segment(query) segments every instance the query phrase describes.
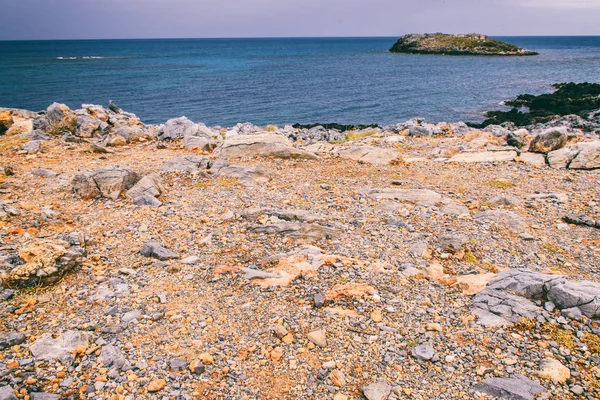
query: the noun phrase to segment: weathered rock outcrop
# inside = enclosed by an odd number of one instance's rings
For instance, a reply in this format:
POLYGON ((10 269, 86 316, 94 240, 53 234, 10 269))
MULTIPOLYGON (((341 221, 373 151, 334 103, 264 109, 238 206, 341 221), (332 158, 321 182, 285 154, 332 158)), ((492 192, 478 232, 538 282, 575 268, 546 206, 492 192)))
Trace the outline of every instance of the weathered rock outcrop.
POLYGON ((119 196, 131 188, 139 181, 139 175, 129 168, 117 165, 113 165, 106 167, 102 167, 90 172, 77 175, 73 178, 72 185, 73 191, 82 198, 90 199, 99 196, 109 198, 113 200, 118 200, 119 196))
POLYGON ((20 250, 19 256, 25 264, 19 265, 2 275, 2 280, 4 284, 13 287, 28 287, 36 285, 47 285, 55 283, 61 279, 66 273, 80 265, 83 260, 82 252, 75 249, 69 249, 68 243, 64 242, 54 242, 41 240, 30 244, 20 250))
POLYGON ((559 149, 565 146, 567 142, 567 134, 562 130, 554 129, 543 133, 539 135, 534 138, 530 145, 529 151, 537 153, 548 153, 559 149))
POLYGON ((548 164, 554 168, 563 168, 588 170, 600 168, 600 141, 595 141, 591 142, 582 142, 570 145, 558 150, 550 152, 547 156, 548 164))
POLYGON ((368 196, 378 200, 395 200, 413 203, 435 203, 441 201, 442 197, 439 193, 425 189, 371 189, 364 191, 368 196))
POLYGON ((162 181, 158 175, 147 175, 138 181, 132 188, 127 191, 127 196, 137 205, 143 205, 160 206, 162 203, 157 199, 164 191, 162 181))
POLYGON ((390 148, 384 148, 365 145, 354 145, 337 149, 332 152, 340 157, 354 160, 361 162, 378 165, 393 165, 402 162, 402 156, 396 149, 390 148))
POLYGON ((227 138, 221 146, 214 151, 215 155, 226 158, 247 157, 271 157, 287 159, 303 159, 314 160, 319 158, 315 154, 293 147, 287 139, 278 135, 265 133, 267 134, 247 135, 240 135, 227 138))
POLYGON ((158 138, 162 140, 173 140, 183 138, 189 136, 193 136, 213 138, 219 135, 203 124, 197 124, 185 117, 176 118, 168 120, 158 133, 158 138))
POLYGON ((210 161, 207 157, 197 156, 180 156, 172 158, 164 163, 161 169, 162 172, 185 172, 204 171, 208 169, 210 165, 210 161))
POLYGON ((438 33, 432 34, 408 34, 399 39, 389 51, 395 53, 425 54, 464 55, 505 56, 519 56, 536 55, 537 53, 523 49, 511 44, 491 39, 487 36, 479 34, 460 34, 454 35, 438 33))

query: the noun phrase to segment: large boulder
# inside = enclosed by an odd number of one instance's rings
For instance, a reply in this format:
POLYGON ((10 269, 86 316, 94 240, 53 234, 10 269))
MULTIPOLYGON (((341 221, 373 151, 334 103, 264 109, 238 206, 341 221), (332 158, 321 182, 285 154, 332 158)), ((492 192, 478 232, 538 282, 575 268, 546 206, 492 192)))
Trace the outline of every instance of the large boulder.
POLYGON ((567 146, 559 150, 553 151, 547 154, 548 163, 551 167, 556 168, 583 169, 595 169, 600 168, 600 141, 596 140, 591 142, 581 142, 567 146))
POLYGON ((218 136, 219 135, 205 125, 195 123, 185 117, 179 117, 181 118, 169 119, 158 133, 158 138, 162 140, 173 140, 183 138, 187 136, 196 136, 210 138, 218 136))
POLYGON ((125 192, 135 185, 140 179, 137 173, 127 167, 116 165, 102 167, 90 172, 76 175, 73 179, 72 184, 73 191, 81 197, 88 199, 94 198, 98 196, 109 198, 113 200, 117 200, 121 194, 125 192))
POLYGON ((384 148, 365 145, 356 145, 352 146, 343 147, 332 152, 340 157, 355 160, 362 163, 368 163, 378 165, 393 165, 402 161, 402 156, 396 149, 388 148, 384 148))
POLYGON ((217 146, 217 142, 213 139, 205 137, 199 136, 185 136, 183 140, 183 144, 185 148, 189 150, 198 149, 202 151, 211 151, 217 146))
POLYGON ((218 160, 213 165, 210 170, 213 176, 220 178, 231 178, 238 179, 240 183, 246 186, 251 187, 261 183, 265 183, 269 180, 267 175, 260 166, 255 167, 237 166, 230 166, 226 160, 218 160))
POLYGON ((124 126, 119 128, 115 132, 115 136, 120 136, 124 138, 127 143, 132 143, 152 139, 152 134, 148 130, 141 126, 124 126))
POLYGON ((64 104, 56 103, 52 103, 48 108, 46 112, 46 117, 48 121, 49 125, 48 129, 49 133, 56 135, 62 134, 68 131, 68 132, 75 133, 77 126, 77 116, 69 107, 64 104))
POLYGON ((197 156, 180 156, 172 158, 164 163, 161 169, 162 172, 185 172, 204 171, 208 169, 210 165, 210 161, 207 157, 197 156))
POLYGON ((80 137, 90 138, 103 135, 109 133, 109 125, 105 122, 99 119, 94 119, 89 116, 84 114, 85 115, 77 115, 77 126, 76 135, 80 137))
POLYGON ((300 149, 294 148, 289 140, 281 136, 274 134, 257 134, 255 135, 241 135, 228 137, 221 146, 214 151, 215 155, 226 158, 245 157, 271 157, 287 159, 302 159, 315 160, 319 158, 316 155, 300 149))
POLYGON ((565 146, 568 138, 566 133, 564 130, 556 129, 552 129, 539 135, 534 138, 530 145, 529 151, 537 153, 548 153, 559 149, 565 146))
POLYGON ((132 188, 127 191, 127 196, 137 205, 145 205, 160 206, 162 203, 157 199, 164 191, 164 187, 161 178, 157 175, 147 175, 138 181, 132 188))
POLYGON ((73 249, 69 249, 68 243, 59 241, 55 242, 49 241, 38 241, 28 245, 20 250, 19 257, 25 262, 11 270, 2 274, 2 279, 3 283, 13 287, 28 287, 38 285, 46 285, 55 283, 61 279, 67 272, 80 265, 83 259, 82 253, 73 249))
POLYGON ((527 138, 529 134, 527 130, 524 129, 520 129, 509 133, 506 139, 508 145, 511 146, 515 147, 520 149, 520 148, 524 147, 527 143, 527 138))

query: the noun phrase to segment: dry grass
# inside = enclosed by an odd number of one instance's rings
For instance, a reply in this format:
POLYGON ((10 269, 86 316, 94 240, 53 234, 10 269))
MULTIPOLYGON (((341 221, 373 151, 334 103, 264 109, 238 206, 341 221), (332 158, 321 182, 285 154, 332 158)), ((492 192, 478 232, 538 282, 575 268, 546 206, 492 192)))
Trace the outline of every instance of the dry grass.
POLYGON ((28 142, 29 142, 30 139, 25 137, 15 136, 7 136, 0 140, 0 153, 4 153, 10 150, 14 147, 19 147, 23 145, 28 142))
POLYGON ((499 189, 505 189, 512 188, 516 186, 516 184, 504 179, 493 179, 495 180, 490 180, 485 183, 490 186, 495 187, 499 189))

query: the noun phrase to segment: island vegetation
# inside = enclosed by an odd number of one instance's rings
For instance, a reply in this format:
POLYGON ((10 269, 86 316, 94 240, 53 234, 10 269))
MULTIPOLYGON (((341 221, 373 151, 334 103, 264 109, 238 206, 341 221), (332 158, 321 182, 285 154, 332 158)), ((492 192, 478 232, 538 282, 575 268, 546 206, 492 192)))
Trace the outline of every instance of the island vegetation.
POLYGON ((395 53, 422 54, 465 55, 506 56, 518 56, 537 55, 538 53, 523 49, 515 45, 492 39, 486 35, 478 34, 459 34, 455 35, 439 33, 431 34, 409 34, 402 37, 391 47, 390 52, 395 53))

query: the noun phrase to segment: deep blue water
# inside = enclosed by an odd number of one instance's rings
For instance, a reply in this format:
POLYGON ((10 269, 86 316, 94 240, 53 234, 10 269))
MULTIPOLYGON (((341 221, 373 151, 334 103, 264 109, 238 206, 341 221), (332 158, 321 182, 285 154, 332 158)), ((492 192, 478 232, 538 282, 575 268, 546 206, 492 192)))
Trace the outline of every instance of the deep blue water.
POLYGON ((394 123, 414 117, 424 117, 431 121, 481 120, 483 111, 499 107, 500 102, 522 93, 550 92, 552 83, 567 81, 600 82, 600 37, 509 37, 500 39, 542 53, 533 57, 464 57, 391 54, 387 52, 397 38, 219 39, 50 41, 0 42, 0 106, 42 110, 55 100, 76 109, 83 103, 107 104, 110 98, 124 109, 135 113, 147 123, 161 123, 170 118, 182 115, 212 125, 230 126, 238 122, 250 121, 257 124, 332 122, 343 123, 394 123))

